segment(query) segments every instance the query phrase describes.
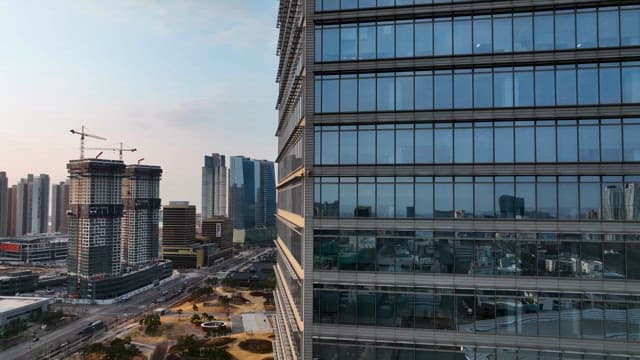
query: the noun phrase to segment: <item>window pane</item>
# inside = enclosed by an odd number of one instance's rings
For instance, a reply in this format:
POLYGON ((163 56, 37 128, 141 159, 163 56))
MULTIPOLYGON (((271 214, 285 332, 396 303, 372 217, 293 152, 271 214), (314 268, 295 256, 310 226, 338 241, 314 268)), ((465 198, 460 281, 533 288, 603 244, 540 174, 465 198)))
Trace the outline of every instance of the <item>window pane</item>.
POLYGON ((558 217, 561 219, 578 219, 578 184, 573 182, 559 182, 558 185, 558 217))
POLYGON ((428 164, 433 163, 433 131, 430 129, 415 129, 415 162, 418 164, 428 164))
POLYGON ((577 100, 576 89, 576 73, 575 69, 561 69, 556 72, 556 83, 557 91, 556 95, 557 99, 557 105, 575 105, 577 100))
POLYGON ((623 46, 627 46, 640 45, 640 9, 623 9, 621 12, 621 42, 623 46))
POLYGON ((513 22, 514 44, 514 51, 518 52, 527 51, 533 51, 533 28, 532 17, 529 13, 529 15, 518 16, 514 17, 513 22))
POLYGON ((435 144, 434 148, 435 152, 435 163, 453 163, 453 141, 452 137, 453 135, 451 129, 436 129, 434 139, 435 137, 435 144))
POLYGON ((396 148, 396 160, 395 160, 397 164, 408 164, 413 163, 414 139, 414 134, 413 130, 396 130, 396 140, 395 144, 396 148))
POLYGON ((414 217, 415 213, 414 208, 414 203, 413 184, 396 184, 396 217, 403 218, 410 217, 414 217))
POLYGON ((322 112, 338 112, 339 94, 339 81, 336 79, 329 80, 322 80, 322 112))
POLYGON ((516 127, 515 131, 516 137, 515 146, 516 158, 516 162, 535 162, 535 152, 534 131, 532 127, 516 127))
POLYGON ((545 126, 541 127, 536 127, 536 162, 556 162, 556 151, 555 147, 556 141, 555 127, 551 126, 545 126))
POLYGON ((472 108, 472 73, 456 73, 454 76, 454 108, 472 108))
POLYGON ((619 32, 618 13, 617 8, 616 10, 598 11, 598 33, 599 47, 619 46, 619 32))
POLYGON ((515 198, 510 201, 506 201, 507 207, 513 207, 516 219, 529 219, 535 217, 536 205, 536 191, 535 184, 531 183, 516 183, 516 191, 515 198))
POLYGON ((613 103, 620 103, 620 70, 618 67, 608 68, 603 68, 601 67, 599 72, 600 76, 599 78, 600 92, 600 104, 613 103))
POLYGON ((537 183, 537 218, 542 219, 553 219, 557 218, 557 204, 556 183, 537 183))
POLYGON ((598 31, 597 22, 597 15, 593 10, 588 12, 578 12, 576 17, 577 25, 577 48, 593 48, 597 47, 596 39, 598 38, 597 29, 598 31))
POLYGON ((558 151, 557 155, 560 162, 576 162, 578 158, 577 155, 577 151, 578 147, 577 142, 577 126, 561 126, 557 128, 557 137, 562 140, 557 142, 558 151))
POLYGON ((413 110, 414 106, 414 88, 413 77, 405 76, 400 76, 396 78, 396 110, 413 110))
POLYGON ((413 23, 406 24, 397 24, 396 27, 396 57, 410 57, 414 56, 414 44, 413 33, 414 35, 413 23))
POLYGON ((358 78, 358 111, 362 112, 369 111, 375 111, 376 87, 376 83, 374 78, 358 78))
POLYGON ((494 75, 494 107, 513 107, 513 96, 514 92, 513 85, 513 72, 495 72, 494 75))
POLYGON ((334 61, 339 60, 339 47, 340 43, 339 36, 339 28, 335 27, 329 28, 325 27, 323 33, 322 39, 323 43, 322 48, 322 57, 323 61, 334 61))
POLYGON ((580 219, 598 219, 600 215, 600 183, 586 183, 582 182, 584 183, 580 183, 580 219))
POLYGON ((621 126, 617 125, 609 125, 601 127, 601 161, 622 161, 622 143, 621 126))
POLYGON ((383 218, 389 218, 394 217, 395 204, 394 195, 394 184, 377 184, 376 189, 376 216, 383 218))
POLYGON ((323 216, 337 217, 338 215, 339 202, 338 197, 338 184, 322 184, 321 192, 322 200, 321 200, 323 208, 322 212, 323 216))
POLYGON ((395 147, 394 140, 394 130, 377 130, 377 164, 394 164, 394 151, 395 147))
POLYGON ((517 211, 516 208, 523 209, 524 205, 522 199, 518 200, 514 197, 514 185, 511 183, 495 183, 495 205, 497 217, 502 218, 514 218, 517 211))
POLYGON ((472 51, 472 26, 471 19, 467 17, 462 18, 456 18, 453 23, 454 39, 454 54, 470 54, 472 51))
POLYGON ((356 184, 340 184, 340 202, 339 200, 340 207, 339 211, 341 217, 353 217, 355 212, 356 204, 356 194, 357 196, 356 188, 356 184))
POLYGON ((428 110, 433 108, 433 77, 429 75, 417 75, 415 79, 415 110, 428 110))
POLYGON ((490 53, 492 50, 492 26, 490 17, 475 17, 473 23, 473 39, 474 37, 473 52, 476 53, 490 53))
POLYGON ((640 102, 640 66, 630 66, 628 67, 623 67, 622 72, 622 79, 623 101, 625 103, 636 103, 640 102))
POLYGON ((473 190, 473 184, 469 183, 456 183, 455 186, 454 198, 455 202, 454 209, 455 209, 454 218, 473 218, 474 197, 473 190))
POLYGON ((624 124, 624 161, 640 161, 640 124, 624 124))
POLYGON ((341 47, 340 51, 341 53, 340 60, 357 60, 357 27, 342 27, 340 37, 341 36, 341 47))
POLYGON ((469 163, 473 162, 473 137, 471 128, 456 128, 454 133, 455 137, 454 141, 455 147, 454 156, 455 154, 455 163, 469 163))
POLYGON ((360 25, 358 32, 359 32, 359 59, 374 59, 376 56, 376 28, 371 25, 365 25, 367 26, 360 25))
POLYGON ((318 79, 316 79, 314 83, 314 112, 319 114, 322 110, 322 102, 321 98, 322 92, 322 81, 318 79))
POLYGON ((415 183, 415 216, 422 218, 433 218, 433 184, 415 183))
POLYGON ((493 87, 492 80, 492 73, 480 73, 476 72, 474 75, 474 107, 479 108, 485 108, 492 107, 493 101, 492 91, 493 87))
POLYGON ((494 218, 494 206, 493 183, 477 183, 474 185, 475 193, 475 203, 474 210, 476 218, 494 218))
POLYGON ((489 163, 493 162, 493 128, 474 128, 474 162, 479 163, 489 163))
POLYGON ((536 13, 534 17, 535 41, 535 51, 546 50, 552 50, 554 47, 554 26, 553 13, 536 13))
POLYGON ((353 78, 343 78, 340 82, 340 112, 353 112, 357 111, 357 85, 358 87, 357 79, 353 78))
POLYGON ((358 164, 371 164, 375 163, 376 145, 376 139, 374 131, 358 131, 358 164))
POLYGON ((598 104, 598 71, 594 68, 588 68, 584 69, 578 69, 578 103, 581 105, 594 104, 598 104))
POLYGON ((377 111, 393 111, 395 108, 395 95, 394 82, 395 78, 390 76, 379 76, 377 79, 377 111))
POLYGON ((534 95, 533 90, 533 71, 519 71, 514 74, 514 106, 519 107, 533 106, 534 95))
POLYGON ((315 38, 314 42, 315 48, 314 60, 318 62, 323 60, 322 59, 322 31, 323 31, 321 26, 317 26, 315 30, 315 38))
POLYGON ((435 55, 450 55, 452 52, 452 24, 451 20, 437 20, 434 24, 434 51, 435 55))
POLYGON ((557 12, 555 16, 555 49, 571 49, 575 48, 575 19, 574 10, 563 12, 557 12))
POLYGON ((377 29, 377 58, 390 58, 394 57, 394 37, 395 39, 394 30, 394 25, 385 23, 386 24, 378 24, 377 29))
POLYGON ((536 106, 550 106, 555 104, 555 84, 554 73, 553 69, 541 69, 535 71, 535 102, 536 106))
POLYGON ((332 132, 323 132, 322 139, 322 163, 326 165, 333 164, 338 164, 338 151, 339 147, 338 138, 338 132, 330 131, 332 132))
POLYGON ((495 53, 504 52, 512 52, 512 20, 510 16, 502 18, 494 17, 493 26, 493 49, 495 53))
POLYGON ((357 131, 340 131, 340 164, 357 164, 357 131))
POLYGON ((433 26, 431 21, 416 21, 415 28, 415 56, 431 56, 433 53, 433 26))
POLYGON ((452 184, 444 183, 435 183, 435 194, 434 217, 437 218, 452 218, 453 212, 453 188, 452 184))
POLYGON ((358 205, 357 210, 355 215, 358 217, 375 217, 375 184, 358 184, 358 205))
POLYGON ((452 77, 453 77, 450 73, 444 72, 446 73, 436 73, 435 80, 435 109, 451 109, 453 101, 452 100, 453 87, 452 84, 452 77))
POLYGON ((599 141, 598 126, 583 126, 585 125, 579 127, 579 160, 582 162, 599 161, 599 141))
POLYGON ((506 128, 495 128, 495 163, 510 163, 514 162, 514 135, 513 128, 508 127, 506 128))

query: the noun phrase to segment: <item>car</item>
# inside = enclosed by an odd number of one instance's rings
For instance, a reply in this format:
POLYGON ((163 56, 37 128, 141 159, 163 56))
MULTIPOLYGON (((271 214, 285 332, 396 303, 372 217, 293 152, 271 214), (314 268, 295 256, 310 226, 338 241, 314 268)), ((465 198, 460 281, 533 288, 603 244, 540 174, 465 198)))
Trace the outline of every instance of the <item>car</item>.
POLYGON ((39 341, 39 337, 35 337, 35 339, 34 337, 32 341, 35 342, 39 341))

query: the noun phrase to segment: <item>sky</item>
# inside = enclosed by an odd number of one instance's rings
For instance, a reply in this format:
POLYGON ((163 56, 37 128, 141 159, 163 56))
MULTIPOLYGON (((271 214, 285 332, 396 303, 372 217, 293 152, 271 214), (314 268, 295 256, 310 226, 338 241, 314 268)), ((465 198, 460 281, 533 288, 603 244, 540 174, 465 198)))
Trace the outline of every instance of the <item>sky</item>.
MULTIPOLYGON (((0 4, 0 171, 6 171, 11 185, 29 173, 50 175, 52 183, 65 180, 67 160, 79 158, 79 138, 68 131, 86 125, 88 132, 108 138, 104 141, 87 139, 87 147, 117 147, 119 142, 140 149, 135 153, 125 153, 125 161, 131 164, 144 157, 144 164, 161 166, 164 172, 161 187, 162 202, 185 200, 201 205, 201 170, 204 155, 216 152, 228 155, 243 155, 258 159, 275 160, 278 139, 274 136, 277 125, 275 72, 277 67, 276 34, 277 0, 124 0, 78 1, 2 0, 0 4)), ((117 152, 105 152, 100 158, 117 159, 117 152)), ((95 157, 100 151, 87 150, 86 157, 95 157)))

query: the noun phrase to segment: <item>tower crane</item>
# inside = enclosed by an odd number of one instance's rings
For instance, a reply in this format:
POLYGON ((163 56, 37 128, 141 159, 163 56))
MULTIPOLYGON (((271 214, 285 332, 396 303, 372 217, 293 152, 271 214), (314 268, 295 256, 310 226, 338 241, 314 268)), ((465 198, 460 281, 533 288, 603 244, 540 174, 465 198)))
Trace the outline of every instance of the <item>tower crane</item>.
POLYGON ((135 148, 124 148, 124 145, 121 141, 118 148, 112 148, 108 147, 100 148, 102 147, 94 148, 87 148, 87 150, 93 150, 110 151, 114 151, 119 153, 119 160, 123 161, 123 152, 135 152, 138 150, 135 148))
POLYGON ((76 135, 80 135, 81 144, 80 147, 80 159, 84 159, 85 141, 85 137, 95 138, 96 139, 103 140, 107 140, 107 139, 96 135, 90 134, 85 132, 85 126, 83 125, 82 124, 81 131, 79 131, 72 129, 70 131, 71 133, 76 135))

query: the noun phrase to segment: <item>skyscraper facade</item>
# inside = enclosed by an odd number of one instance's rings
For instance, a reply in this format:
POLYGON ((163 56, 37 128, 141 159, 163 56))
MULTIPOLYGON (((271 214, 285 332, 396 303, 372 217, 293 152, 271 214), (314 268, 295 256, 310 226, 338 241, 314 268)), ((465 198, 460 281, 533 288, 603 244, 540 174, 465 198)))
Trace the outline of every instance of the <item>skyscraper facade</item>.
POLYGON ((53 184, 51 188, 51 232, 58 232, 66 234, 68 230, 67 210, 69 209, 69 181, 64 181, 57 184, 53 184))
POLYGON ((122 189, 122 181, 125 171, 125 166, 122 161, 90 159, 71 160, 67 166, 70 178, 69 250, 67 260, 67 266, 71 281, 69 288, 71 294, 80 294, 84 292, 82 284, 87 280, 119 276, 121 272, 121 227, 123 212, 122 189), (75 290, 73 284, 77 284, 75 290))
POLYGON ((21 179, 17 186, 17 205, 16 228, 16 236, 20 236, 29 233, 37 234, 40 233, 46 233, 48 229, 49 203, 49 184, 50 182, 48 174, 42 174, 34 177, 31 173, 25 178, 21 179))
POLYGON ((17 209, 17 185, 12 185, 14 186, 9 187, 7 193, 7 236, 12 237, 16 237, 16 231, 17 209))
POLYGON ((227 192, 228 192, 226 159, 224 155, 215 153, 210 156, 204 156, 204 165, 202 168, 202 220, 214 216, 228 216, 228 210, 227 205, 228 197, 227 192))
POLYGON ((8 236, 8 217, 9 219, 8 210, 8 179, 5 172, 0 172, 0 237, 4 237, 8 236))
POLYGON ((230 161, 229 184, 229 215, 232 219, 234 224, 234 242, 247 242, 271 240, 275 223, 275 176, 274 163, 266 160, 255 160, 242 156, 231 156, 230 161))
POLYGON ((278 18, 279 147, 277 269, 275 359, 631 359, 640 357, 640 224, 638 195, 640 150, 640 1, 356 0, 281 0, 278 18))
POLYGON ((160 259, 159 222, 159 215, 161 203, 160 196, 160 182, 162 170, 159 166, 135 165, 127 165, 122 185, 122 195, 124 210, 121 229, 122 249, 122 264, 128 268, 135 269, 160 259))

